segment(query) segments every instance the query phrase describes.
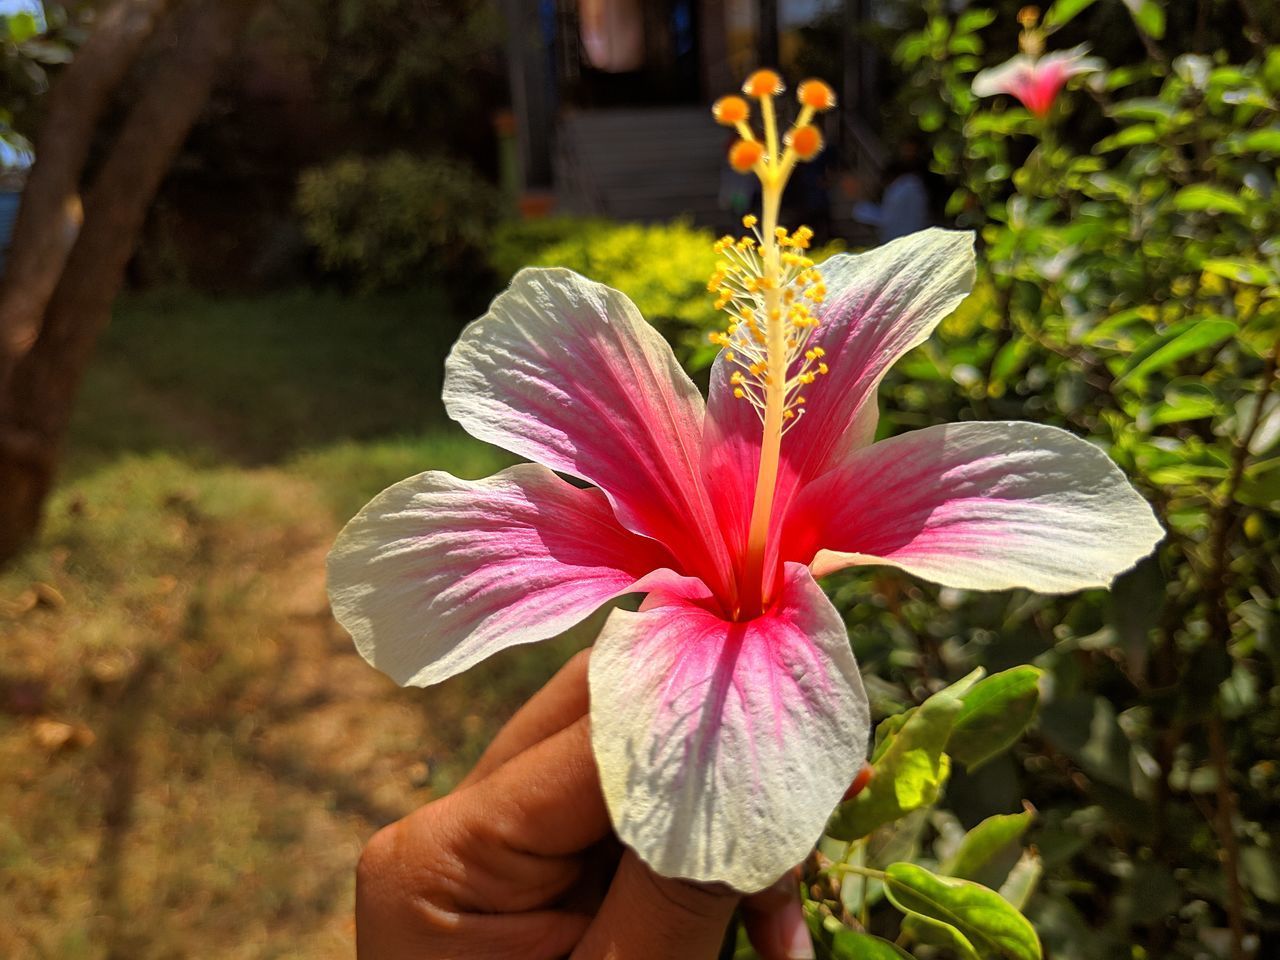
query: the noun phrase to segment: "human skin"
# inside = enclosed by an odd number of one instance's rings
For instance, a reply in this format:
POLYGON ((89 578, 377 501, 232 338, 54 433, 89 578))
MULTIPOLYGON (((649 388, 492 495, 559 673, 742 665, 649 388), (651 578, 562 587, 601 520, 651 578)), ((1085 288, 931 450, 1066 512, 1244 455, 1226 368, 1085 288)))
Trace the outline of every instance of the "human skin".
MULTIPOLYGON (((488 958, 607 960, 698 960, 715 957, 740 896, 729 888, 658 877, 614 838, 591 750, 588 710, 587 650, 574 658, 510 720, 455 791, 379 831, 367 844, 357 869, 356 916, 359 960, 484 960, 488 958)), ((786 877, 773 888, 743 901, 743 919, 763 960, 814 957, 792 877, 786 877)))

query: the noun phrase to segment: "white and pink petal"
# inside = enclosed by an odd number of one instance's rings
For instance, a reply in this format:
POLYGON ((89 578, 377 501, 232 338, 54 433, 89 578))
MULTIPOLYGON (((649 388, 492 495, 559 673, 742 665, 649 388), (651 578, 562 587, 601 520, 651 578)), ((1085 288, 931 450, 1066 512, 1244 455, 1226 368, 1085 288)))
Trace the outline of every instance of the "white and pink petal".
POLYGON ((816 577, 850 565, 887 564, 950 587, 987 590, 1021 587, 1051 594, 1105 585, 1152 551, 1164 534, 1150 507, 1103 451, 1059 428, 1024 422, 956 423, 923 429, 874 444, 840 468, 807 487, 788 515, 782 555, 788 560, 810 563, 816 577))
POLYGON ((504 648, 549 638, 582 620, 607 601, 634 588, 643 576, 674 561, 658 543, 623 529, 600 491, 574 487, 540 465, 522 464, 480 481, 464 481, 442 472, 427 472, 393 485, 369 503, 341 532, 328 558, 328 589, 335 617, 352 635, 360 655, 401 684, 424 686, 445 680, 504 648))
POLYGON ((790 564, 777 602, 757 619, 740 623, 723 619, 703 585, 686 580, 652 592, 640 612, 613 611, 593 651, 589 667, 593 743, 605 796, 618 836, 660 874, 726 884, 746 893, 763 889, 807 855, 865 757, 869 730, 869 706, 841 618, 803 565, 790 564))
POLYGON ((687 569, 723 590, 728 586, 729 562, 700 473, 700 449, 705 409, 700 393, 676 360, 667 342, 646 322, 626 295, 564 269, 523 269, 483 316, 464 329, 447 360, 443 396, 448 413, 473 435, 558 471, 585 479, 603 489, 627 529, 658 539, 684 560, 687 569))
MULTIPOLYGON (((783 443, 775 503, 775 517, 783 515, 799 487, 838 466, 873 440, 878 417, 876 393, 882 378, 898 359, 928 338, 932 331, 970 293, 976 272, 973 233, 932 228, 903 237, 865 253, 835 255, 819 267, 828 292, 809 345, 822 348, 829 371, 806 390, 807 403, 800 419, 790 428, 783 443)), ((728 367, 721 355, 713 368, 709 396, 705 474, 717 493, 725 537, 740 551, 745 538, 758 466, 762 426, 750 404, 733 396, 728 367)))

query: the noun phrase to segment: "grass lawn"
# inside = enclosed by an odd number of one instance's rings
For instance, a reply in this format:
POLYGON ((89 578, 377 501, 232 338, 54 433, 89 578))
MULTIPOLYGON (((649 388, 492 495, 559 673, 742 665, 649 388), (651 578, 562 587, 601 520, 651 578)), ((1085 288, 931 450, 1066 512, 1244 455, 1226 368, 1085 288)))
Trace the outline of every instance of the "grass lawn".
POLYGON ((477 670, 431 690, 401 690, 361 661, 327 612, 322 559, 340 524, 383 486, 424 469, 441 468, 474 478, 512 461, 449 427, 438 402, 442 359, 460 324, 440 298, 424 292, 356 301, 305 291, 240 301, 166 291, 123 301, 81 398, 62 476, 40 543, 0 580, 0 904, 0 956, 7 958, 350 958, 352 869, 363 841, 375 828, 451 788, 506 716, 599 628, 599 618, 553 643, 509 651, 477 670))

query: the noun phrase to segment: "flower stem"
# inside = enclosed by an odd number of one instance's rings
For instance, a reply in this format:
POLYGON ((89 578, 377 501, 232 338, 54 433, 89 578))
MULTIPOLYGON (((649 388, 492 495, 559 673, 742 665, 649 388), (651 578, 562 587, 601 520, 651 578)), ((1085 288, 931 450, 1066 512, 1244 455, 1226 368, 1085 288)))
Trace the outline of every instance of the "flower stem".
POLYGON ((830 868, 832 872, 845 873, 850 873, 873 879, 882 881, 886 880, 887 874, 883 871, 877 870, 863 866, 849 863, 837 863, 830 868))
POLYGON ((785 322, 780 314, 781 294, 781 271, 779 247, 776 235, 783 179, 775 176, 762 185, 762 257, 766 286, 764 292, 766 312, 767 385, 760 456, 742 580, 740 616, 749 617, 759 614, 767 601, 771 585, 763 582, 769 531, 778 472, 786 396, 787 362, 785 322))

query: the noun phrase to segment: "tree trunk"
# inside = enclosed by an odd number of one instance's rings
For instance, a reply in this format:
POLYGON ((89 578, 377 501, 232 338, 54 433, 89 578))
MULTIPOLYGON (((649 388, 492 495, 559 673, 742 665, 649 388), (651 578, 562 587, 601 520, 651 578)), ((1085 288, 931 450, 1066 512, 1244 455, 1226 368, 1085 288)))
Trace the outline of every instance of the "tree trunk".
POLYGON ((82 223, 80 180, 100 118, 167 5, 168 0, 117 0, 99 19, 91 35, 50 93, 46 119, 36 141, 36 162, 25 189, 0 292, 0 390, 20 358, 35 342, 45 312, 82 223))
POLYGON ((109 321, 111 306, 123 283, 126 268, 145 221, 147 210, 176 154, 207 99, 219 67, 230 52, 258 0, 200 0, 181 14, 176 41, 163 52, 84 201, 84 220, 43 313, 37 339, 17 361, 0 397, 0 564, 9 559, 35 534, 54 477, 56 464, 77 391, 97 338, 109 321))

